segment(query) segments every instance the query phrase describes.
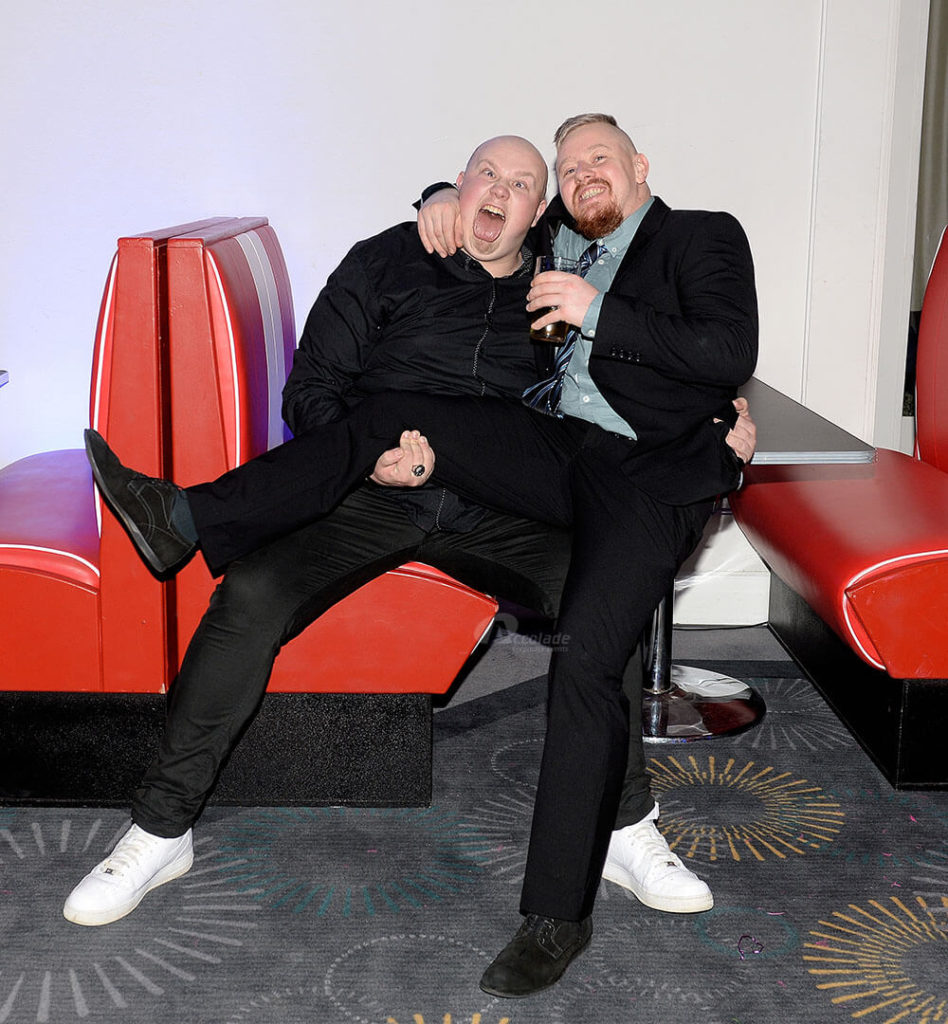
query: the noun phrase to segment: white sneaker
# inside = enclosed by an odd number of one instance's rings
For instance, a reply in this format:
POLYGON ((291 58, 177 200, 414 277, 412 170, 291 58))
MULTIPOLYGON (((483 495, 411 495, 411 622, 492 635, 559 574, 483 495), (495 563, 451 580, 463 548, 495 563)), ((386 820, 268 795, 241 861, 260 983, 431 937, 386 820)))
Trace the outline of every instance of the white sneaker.
POLYGON ((709 910, 713 905, 713 896, 707 884, 683 865, 679 857, 670 850, 666 841, 654 823, 658 816, 659 809, 657 804, 651 813, 639 823, 613 831, 602 877, 629 890, 644 904, 654 909, 674 913, 692 913, 709 910))
POLYGON ((192 834, 190 829, 180 837, 168 839, 155 836, 133 824, 115 847, 111 854, 82 879, 67 898, 63 910, 65 919, 80 925, 95 926, 113 922, 130 913, 150 890, 186 873, 193 863, 192 834))

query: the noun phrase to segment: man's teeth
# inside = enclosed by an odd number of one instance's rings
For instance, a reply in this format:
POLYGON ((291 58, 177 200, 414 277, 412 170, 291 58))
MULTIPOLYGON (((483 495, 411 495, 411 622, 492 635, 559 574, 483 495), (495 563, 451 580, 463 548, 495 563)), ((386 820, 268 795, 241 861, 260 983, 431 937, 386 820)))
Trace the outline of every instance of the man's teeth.
POLYGON ((495 206, 489 204, 482 207, 484 211, 505 219, 505 215, 503 211, 499 208, 495 206))
POLYGON ((605 188, 596 186, 598 187, 592 187, 585 190, 580 193, 580 200, 586 200, 594 197, 604 192, 605 188))

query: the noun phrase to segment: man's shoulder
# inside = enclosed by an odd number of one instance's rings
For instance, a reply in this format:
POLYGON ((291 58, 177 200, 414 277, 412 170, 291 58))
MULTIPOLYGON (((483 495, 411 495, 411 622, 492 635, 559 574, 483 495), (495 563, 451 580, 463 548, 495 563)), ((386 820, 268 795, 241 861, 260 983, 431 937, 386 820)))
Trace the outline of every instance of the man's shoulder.
POLYGON ((366 259, 376 256, 388 259, 394 256, 407 257, 417 257, 426 255, 418 234, 418 229, 415 221, 407 221, 395 225, 356 243, 349 253, 366 259))
POLYGON ((643 220, 640 230, 643 238, 653 238, 674 246, 687 245, 691 242, 703 240, 707 242, 717 240, 726 244, 746 244, 746 236, 743 228, 737 218, 729 212, 697 209, 673 209, 657 198, 643 220))
POLYGON ((430 258, 421 243, 415 222, 403 222, 355 243, 350 249, 337 268, 335 276, 357 276, 370 283, 375 290, 386 290, 391 287, 400 287, 400 282, 426 273, 430 258))
POLYGON ((732 214, 726 211, 721 211, 698 209, 683 209, 671 208, 656 197, 656 201, 648 215, 654 214, 669 224, 692 228, 701 225, 726 225, 740 227, 738 219, 732 214))

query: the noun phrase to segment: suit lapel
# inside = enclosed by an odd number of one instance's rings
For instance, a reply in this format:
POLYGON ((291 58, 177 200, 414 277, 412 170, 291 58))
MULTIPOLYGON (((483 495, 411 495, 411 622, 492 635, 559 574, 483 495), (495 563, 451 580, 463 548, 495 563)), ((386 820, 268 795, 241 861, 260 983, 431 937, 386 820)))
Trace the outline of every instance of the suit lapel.
MULTIPOLYGON (((659 232, 669 213, 669 208, 657 195, 634 236, 615 276, 615 281, 630 272, 639 254, 646 249, 655 235, 659 232)), ((552 240, 561 225, 575 231, 575 225, 558 193, 549 204, 538 227, 542 230, 541 252, 552 252, 552 240)))
POLYGON ((647 249, 655 235, 660 231, 669 213, 669 208, 659 197, 654 197, 653 203, 645 215, 631 242, 613 279, 613 285, 631 273, 638 259, 639 255, 647 249))

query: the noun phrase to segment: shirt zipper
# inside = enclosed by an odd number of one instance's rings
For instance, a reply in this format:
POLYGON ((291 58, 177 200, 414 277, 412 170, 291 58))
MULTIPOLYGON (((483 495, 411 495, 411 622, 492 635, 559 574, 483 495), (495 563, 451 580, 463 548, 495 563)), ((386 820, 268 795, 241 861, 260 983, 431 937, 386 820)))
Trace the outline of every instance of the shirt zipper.
POLYGON ((479 356, 482 344, 489 333, 492 321, 492 315, 496 302, 496 281, 491 277, 490 284, 490 296, 487 311, 485 315, 485 328, 474 349, 472 365, 472 373, 475 379, 480 382, 481 389, 480 393, 482 397, 486 391, 486 382, 478 376, 478 364, 479 356))

